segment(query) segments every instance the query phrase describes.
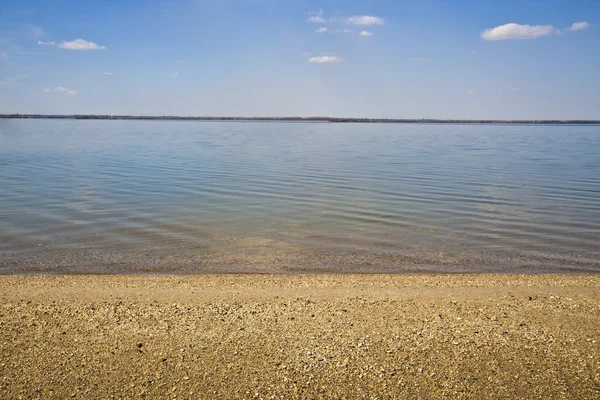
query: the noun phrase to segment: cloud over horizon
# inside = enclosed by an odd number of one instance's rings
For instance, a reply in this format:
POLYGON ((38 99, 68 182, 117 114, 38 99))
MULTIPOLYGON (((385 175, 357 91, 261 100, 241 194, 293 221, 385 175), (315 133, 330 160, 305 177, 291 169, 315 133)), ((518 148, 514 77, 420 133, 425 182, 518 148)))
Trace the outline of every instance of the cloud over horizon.
POLYGON ((107 48, 105 46, 101 46, 93 42, 84 40, 84 39, 79 38, 72 41, 65 41, 61 43, 57 44, 56 42, 52 41, 45 42, 43 41, 38 41, 37 44, 47 46, 56 46, 63 49, 72 50, 82 51, 93 50, 103 50, 107 48))
POLYGON ((44 92, 47 93, 57 93, 62 94, 73 95, 77 94, 77 91, 76 90, 68 89, 60 86, 53 89, 44 89, 44 92))
POLYGON ((321 8, 318 13, 314 15, 311 15, 307 20, 308 22, 317 23, 324 23, 328 22, 323 18, 323 11, 321 8))
POLYGON ((570 28, 567 28, 567 30, 574 31, 584 30, 589 28, 592 25, 587 22, 576 22, 572 24, 570 28))
POLYGON ((480 35, 483 39, 493 41, 498 40, 521 39, 535 39, 552 35, 559 36, 566 32, 578 31, 587 29, 592 25, 587 22, 576 22, 563 30, 557 28, 552 25, 523 25, 514 23, 510 23, 491 28, 485 29, 480 35))
POLYGON ((342 59, 338 57, 334 56, 316 56, 318 57, 313 57, 308 60, 309 63, 316 63, 320 64, 329 63, 335 63, 342 62, 342 59))
POLYGON ((486 40, 493 40, 526 39, 535 39, 556 34, 558 30, 553 25, 522 25, 514 23, 509 23, 493 28, 488 28, 481 33, 481 37, 486 40))
POLYGON ((362 15, 360 16, 354 16, 348 17, 345 21, 349 24, 357 25, 361 26, 378 25, 382 25, 385 23, 384 19, 379 17, 373 16, 362 15))
POLYGON ((322 27, 317 29, 314 31, 317 33, 323 33, 327 31, 329 29, 326 27, 322 27))
POLYGON ((369 31, 364 30, 362 31, 361 31, 359 35, 363 37, 368 37, 373 35, 373 33, 369 31))
POLYGON ((69 42, 63 42, 57 46, 61 47, 60 48, 72 50, 80 50, 84 51, 89 50, 103 50, 107 48, 105 46, 101 46, 93 42, 84 40, 80 38, 69 42))

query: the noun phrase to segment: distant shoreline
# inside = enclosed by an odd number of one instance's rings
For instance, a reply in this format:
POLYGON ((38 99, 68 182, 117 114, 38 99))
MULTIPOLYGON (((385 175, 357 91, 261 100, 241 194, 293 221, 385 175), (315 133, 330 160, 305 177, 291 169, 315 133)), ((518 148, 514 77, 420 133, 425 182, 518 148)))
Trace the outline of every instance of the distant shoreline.
POLYGON ((90 120, 162 120, 201 121, 271 121, 294 122, 316 122, 339 123, 418 123, 445 124, 518 124, 541 125, 600 125, 600 120, 484 120, 430 119, 393 119, 371 118, 347 118, 325 117, 237 117, 183 116, 141 116, 119 115, 54 115, 32 114, 0 114, 0 119, 67 119, 90 120))

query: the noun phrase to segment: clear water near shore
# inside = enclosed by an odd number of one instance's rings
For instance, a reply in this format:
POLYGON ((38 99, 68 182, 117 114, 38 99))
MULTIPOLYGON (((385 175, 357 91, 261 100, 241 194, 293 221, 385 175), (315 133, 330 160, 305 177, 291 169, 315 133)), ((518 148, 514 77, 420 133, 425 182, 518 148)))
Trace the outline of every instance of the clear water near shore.
POLYGON ((248 122, 0 120, 0 273, 59 272, 401 272, 407 271, 482 272, 500 271, 537 272, 600 271, 600 126, 429 125, 248 122))

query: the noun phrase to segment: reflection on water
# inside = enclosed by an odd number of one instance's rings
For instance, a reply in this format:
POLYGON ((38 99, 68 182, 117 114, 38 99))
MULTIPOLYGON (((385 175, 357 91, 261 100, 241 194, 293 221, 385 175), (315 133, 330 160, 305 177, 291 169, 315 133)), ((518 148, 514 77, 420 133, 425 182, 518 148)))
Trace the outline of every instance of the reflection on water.
POLYGON ((0 123, 0 272, 138 271, 175 272, 321 271, 376 272, 420 270, 427 271, 600 271, 600 126, 520 126, 291 123, 232 122, 4 120, 0 123))

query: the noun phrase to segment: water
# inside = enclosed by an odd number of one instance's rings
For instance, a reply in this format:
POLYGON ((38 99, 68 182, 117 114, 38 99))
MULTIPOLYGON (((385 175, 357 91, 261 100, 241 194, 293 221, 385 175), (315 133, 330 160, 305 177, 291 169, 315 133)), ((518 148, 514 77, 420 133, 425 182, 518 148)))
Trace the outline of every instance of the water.
POLYGON ((563 272, 600 271, 600 126, 423 125, 244 122, 20 120, 0 120, 0 273, 135 272, 203 273, 222 272, 563 272))

